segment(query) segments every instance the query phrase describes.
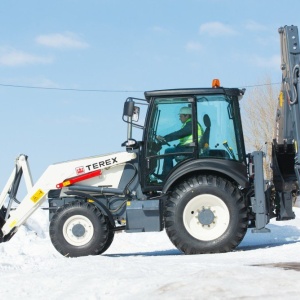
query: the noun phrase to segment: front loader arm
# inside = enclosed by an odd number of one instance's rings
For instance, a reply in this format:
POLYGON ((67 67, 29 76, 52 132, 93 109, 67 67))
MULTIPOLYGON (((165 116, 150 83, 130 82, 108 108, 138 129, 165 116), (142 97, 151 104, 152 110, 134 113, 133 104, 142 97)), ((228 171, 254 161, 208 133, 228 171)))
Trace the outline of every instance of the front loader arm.
MULTIPOLYGON (((101 186, 106 179, 113 176, 117 178, 120 177, 122 172, 120 168, 115 168, 135 158, 137 154, 125 152, 120 152, 101 156, 97 156, 50 165, 34 185, 32 183, 27 158, 23 155, 19 156, 17 162, 23 162, 16 165, 16 170, 24 170, 26 184, 28 193, 20 203, 15 210, 8 211, 4 220, 2 219, 0 223, 4 225, 0 228, 0 239, 5 240, 14 234, 17 230, 43 203, 47 199, 48 191, 55 189, 60 189, 65 186, 69 186, 81 179, 84 184, 88 184, 92 186, 101 186), (103 175, 101 171, 103 169, 103 175)), ((0 210, 4 205, 5 201, 10 192, 14 177, 14 170, 0 196, 0 210)))

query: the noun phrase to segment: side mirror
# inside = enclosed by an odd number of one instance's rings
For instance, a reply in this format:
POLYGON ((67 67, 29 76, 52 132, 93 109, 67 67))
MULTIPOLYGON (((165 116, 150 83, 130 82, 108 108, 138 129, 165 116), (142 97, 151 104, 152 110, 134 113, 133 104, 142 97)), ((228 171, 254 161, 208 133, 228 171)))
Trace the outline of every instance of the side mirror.
POLYGON ((123 114, 123 118, 124 116, 131 117, 133 116, 134 106, 134 101, 130 100, 128 102, 127 100, 124 104, 123 114))
POLYGON ((124 103, 123 116, 123 118, 126 117, 132 118, 132 121, 137 122, 138 122, 139 119, 140 107, 133 105, 135 104, 134 101, 130 100, 124 103))

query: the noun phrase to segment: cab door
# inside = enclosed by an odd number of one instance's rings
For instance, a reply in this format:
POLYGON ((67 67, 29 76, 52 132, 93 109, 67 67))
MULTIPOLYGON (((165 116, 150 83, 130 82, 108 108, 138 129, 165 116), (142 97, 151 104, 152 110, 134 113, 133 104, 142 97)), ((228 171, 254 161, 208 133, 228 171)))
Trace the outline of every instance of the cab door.
POLYGON ((162 186, 166 179, 176 168, 180 164, 195 157, 198 146, 197 141, 198 137, 196 114, 196 105, 193 97, 158 97, 153 100, 150 114, 148 117, 147 127, 144 133, 144 156, 145 161, 143 174, 144 182, 144 188, 156 186, 158 187, 162 186), (186 125, 181 122, 179 114, 182 108, 190 108, 191 114, 190 126, 189 143, 186 143, 184 147, 179 147, 183 140, 182 137, 177 139, 175 134, 172 139, 165 142, 160 141, 156 136, 165 137, 173 133, 179 132, 186 125), (170 169, 164 175, 164 165, 167 161, 170 165, 170 161, 172 161, 172 168, 170 169))

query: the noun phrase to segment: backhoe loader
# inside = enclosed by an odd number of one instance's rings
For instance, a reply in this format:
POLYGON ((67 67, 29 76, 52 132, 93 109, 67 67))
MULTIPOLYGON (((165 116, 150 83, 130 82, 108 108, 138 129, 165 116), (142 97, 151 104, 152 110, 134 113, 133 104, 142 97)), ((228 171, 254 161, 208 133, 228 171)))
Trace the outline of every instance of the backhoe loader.
POLYGON ((50 165, 36 183, 32 182, 27 155, 21 154, 16 160, 15 166, 0 196, 0 242, 8 242, 19 228, 44 202, 48 202, 50 225, 49 233, 53 245, 62 255, 72 257, 101 254, 109 248, 117 231, 128 233, 157 232, 165 230, 172 243, 185 254, 193 254, 227 252, 236 248, 242 240, 248 228, 252 228, 252 233, 268 233, 266 226, 272 217, 279 221, 296 218, 292 208, 299 191, 299 156, 298 147, 300 143, 299 78, 299 63, 300 57, 298 31, 297 26, 286 26, 279 29, 281 39, 282 85, 276 118, 275 136, 271 137, 273 153, 272 161, 273 177, 271 181, 264 180, 263 160, 265 155, 261 150, 246 154, 239 103, 245 94, 245 89, 221 87, 219 80, 213 80, 212 87, 146 91, 145 99, 129 98, 124 102, 123 119, 127 126, 127 137, 123 145, 124 151, 63 162, 50 165), (27 196, 16 206, 17 194, 22 175, 26 182, 27 196), (141 140, 134 139, 133 130, 142 132, 141 140), (186 120, 181 125, 179 120, 186 120))

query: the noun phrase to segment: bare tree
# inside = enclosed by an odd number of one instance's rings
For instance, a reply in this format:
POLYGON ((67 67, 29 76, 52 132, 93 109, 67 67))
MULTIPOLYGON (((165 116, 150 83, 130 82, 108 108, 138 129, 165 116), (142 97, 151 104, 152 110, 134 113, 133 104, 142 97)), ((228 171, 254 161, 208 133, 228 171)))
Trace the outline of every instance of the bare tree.
POLYGON ((266 179, 271 179, 272 175, 272 171, 270 167, 271 162, 272 142, 274 134, 276 112, 279 93, 280 89, 280 85, 272 83, 269 77, 268 77, 254 87, 247 89, 245 96, 241 102, 242 118, 245 140, 247 153, 256 150, 263 150, 266 154, 266 158, 264 161, 264 168, 266 179))

